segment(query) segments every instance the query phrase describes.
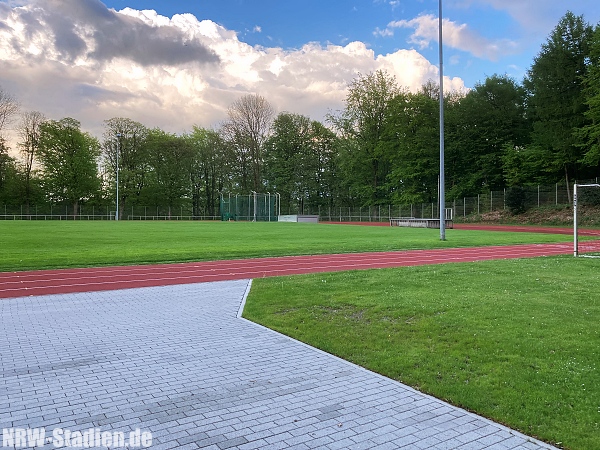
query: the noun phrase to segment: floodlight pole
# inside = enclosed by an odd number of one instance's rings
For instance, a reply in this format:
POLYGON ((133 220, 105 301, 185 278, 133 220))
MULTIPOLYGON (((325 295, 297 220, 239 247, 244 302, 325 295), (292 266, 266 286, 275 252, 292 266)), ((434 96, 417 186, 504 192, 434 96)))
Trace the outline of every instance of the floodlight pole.
POLYGON ((116 136, 117 140, 116 145, 116 205, 115 220, 118 221, 119 219, 119 145, 121 134, 122 133, 117 133, 116 136))
POLYGON ((439 206, 440 228, 440 240, 446 240, 445 231, 445 188, 444 157, 444 96, 443 85, 444 81, 443 66, 443 37, 442 0, 439 0, 439 63, 440 81, 439 90, 440 112, 440 170, 439 181, 440 185, 439 190, 439 206))

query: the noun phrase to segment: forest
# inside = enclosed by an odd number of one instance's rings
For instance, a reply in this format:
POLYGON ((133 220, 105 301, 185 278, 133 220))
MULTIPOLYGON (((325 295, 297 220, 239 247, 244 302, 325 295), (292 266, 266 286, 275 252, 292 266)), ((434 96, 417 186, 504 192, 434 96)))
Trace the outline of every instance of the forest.
MULTIPOLYGON (((406 204, 437 201, 439 166, 439 85, 430 80, 417 92, 410 92, 385 70, 359 75, 349 84, 343 110, 330 114, 322 123, 292 112, 276 112, 265 97, 246 94, 229 106, 226 120, 213 130, 195 126, 191 131, 178 135, 147 127, 129 118, 116 117, 105 120, 102 137, 91 136, 75 118, 49 119, 37 111, 20 111, 18 100, 0 87, 0 206, 30 209, 44 205, 64 205, 75 216, 83 205, 114 209, 118 174, 119 214, 133 206, 145 206, 169 212, 185 207, 195 215, 218 215, 220 194, 279 193, 283 210, 406 204), (11 126, 20 136, 12 157, 4 132, 11 126)), ((587 23, 584 17, 567 12, 549 35, 522 81, 499 74, 491 75, 466 92, 450 92, 445 95, 445 159, 446 201, 487 192, 539 184, 570 183, 600 177, 600 26, 587 23)))

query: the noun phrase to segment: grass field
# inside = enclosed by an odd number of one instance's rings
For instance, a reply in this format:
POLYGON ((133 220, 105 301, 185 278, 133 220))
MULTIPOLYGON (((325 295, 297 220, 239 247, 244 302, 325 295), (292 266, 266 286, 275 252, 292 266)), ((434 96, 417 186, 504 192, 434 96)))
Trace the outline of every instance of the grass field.
POLYGON ((600 331, 598 325, 600 314, 600 260, 580 259, 559 257, 452 264, 286 277, 255 280, 244 313, 245 317, 428 393, 564 448, 583 450, 600 449, 600 331))
MULTIPOLYGON (((244 316, 361 365, 411 385, 423 391, 565 448, 600 450, 600 376, 596 364, 600 362, 600 338, 597 324, 600 313, 600 260, 557 257, 337 273, 255 280, 244 316)), ((0 222, 0 271, 212 260, 257 257, 560 242, 571 241, 571 236, 546 234, 447 230, 447 241, 439 242, 439 230, 316 224, 173 222, 14 222, 0 222)))
POLYGON ((1 221, 0 226, 0 271, 12 271, 55 268, 196 261, 290 255, 299 255, 455 247, 557 242, 570 240, 570 236, 528 233, 515 233, 447 230, 447 241, 439 242, 439 230, 295 223, 180 222, 48 221, 1 221))

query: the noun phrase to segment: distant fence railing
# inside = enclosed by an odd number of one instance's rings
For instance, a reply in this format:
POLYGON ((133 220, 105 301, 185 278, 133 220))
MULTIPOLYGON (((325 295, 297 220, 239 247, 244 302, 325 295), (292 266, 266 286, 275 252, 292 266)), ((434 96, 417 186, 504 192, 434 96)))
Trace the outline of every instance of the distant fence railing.
MULTIPOLYGON (((335 222, 387 222, 392 218, 404 217, 423 218, 439 218, 438 203, 417 203, 419 204, 382 205, 359 207, 334 206, 330 207, 281 207, 281 214, 319 215, 320 221, 335 222)), ((80 206, 78 214, 74 216, 69 206, 46 205, 25 207, 21 206, 13 207, 4 204, 0 209, 0 220, 115 220, 114 207, 99 207, 84 205, 80 206)), ((483 214, 507 209, 507 190, 485 192, 475 197, 466 197, 446 200, 446 207, 452 209, 452 217, 456 220, 475 214, 483 214)), ((194 214, 191 207, 185 206, 176 208, 139 206, 125 208, 122 214, 121 220, 222 220, 221 210, 217 216, 202 210, 194 214)), ((525 187, 527 207, 536 207, 556 205, 572 205, 572 184, 567 188, 565 182, 552 185, 525 187)), ((237 216, 236 220, 253 220, 252 216, 237 216)), ((598 179, 576 181, 580 183, 597 183, 598 179)))
MULTIPOLYGON (((384 205, 361 207, 323 207, 311 208, 307 207, 289 208, 282 208, 282 214, 318 214, 321 221, 338 222, 385 222, 398 217, 409 217, 421 219, 439 217, 439 211, 437 203, 418 203, 416 204, 384 205)), ((452 216, 456 221, 471 215, 478 215, 507 209, 507 189, 500 191, 492 191, 473 197, 466 197, 446 200, 446 207, 452 209, 452 216)), ((528 186, 523 188, 526 195, 525 204, 526 208, 565 205, 572 206, 571 194, 573 189, 573 183, 568 186, 564 182, 551 185, 528 186)), ((597 183, 598 179, 593 180, 577 181, 579 183, 597 183)))
MULTIPOLYGON (((1 205, 0 210, 0 220, 115 220, 115 214, 114 206, 102 207, 82 205, 78 208, 78 212, 74 215, 72 206, 58 205, 44 205, 16 206, 1 205)), ((185 207, 174 208, 160 207, 134 206, 122 211, 121 220, 217 220, 221 219, 220 215, 210 214, 201 209, 198 214, 194 214, 191 208, 185 207)))

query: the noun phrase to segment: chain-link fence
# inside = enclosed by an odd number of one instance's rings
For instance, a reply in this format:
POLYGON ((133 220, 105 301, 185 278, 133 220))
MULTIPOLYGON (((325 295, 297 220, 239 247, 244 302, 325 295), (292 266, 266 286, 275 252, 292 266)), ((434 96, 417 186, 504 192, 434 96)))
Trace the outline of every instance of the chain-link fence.
MULTIPOLYGON (((146 206, 126 206, 121 216, 122 220, 232 220, 255 221, 276 221, 279 214, 294 214, 319 215, 320 221, 331 222, 387 222, 391 218, 407 217, 420 218, 439 218, 439 212, 437 203, 382 205, 359 207, 337 206, 321 206, 313 207, 307 206, 308 202, 299 200, 296 206, 281 212, 279 194, 264 194, 252 193, 247 195, 225 194, 221 196, 219 215, 210 214, 198 207, 194 215, 191 204, 176 207, 146 206)), ((95 206, 82 204, 74 215, 72 205, 49 205, 15 206, 0 205, 0 219, 21 220, 113 220, 115 216, 114 206, 95 206)), ((466 197, 446 200, 446 207, 451 209, 453 219, 508 209, 507 200, 507 190, 484 192, 476 197, 466 197)), ((524 187, 526 208, 556 205, 572 205, 573 183, 568 186, 564 182, 551 185, 544 185, 524 187)), ((579 183, 597 183, 598 179, 577 181, 579 183)))
MULTIPOLYGON (((73 205, 44 204, 46 205, 14 206, 4 205, 0 207, 0 219, 11 220, 114 220, 116 215, 114 206, 79 205, 76 212, 73 205)), ((220 216, 212 215, 200 208, 195 208, 198 212, 194 215, 192 206, 167 207, 155 206, 138 206, 126 206, 121 213, 121 220, 221 220, 220 216)))

